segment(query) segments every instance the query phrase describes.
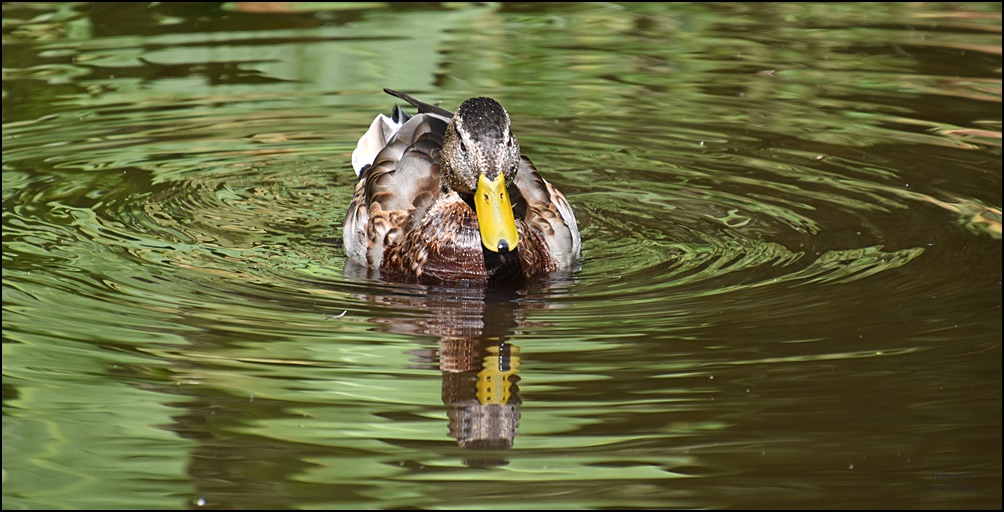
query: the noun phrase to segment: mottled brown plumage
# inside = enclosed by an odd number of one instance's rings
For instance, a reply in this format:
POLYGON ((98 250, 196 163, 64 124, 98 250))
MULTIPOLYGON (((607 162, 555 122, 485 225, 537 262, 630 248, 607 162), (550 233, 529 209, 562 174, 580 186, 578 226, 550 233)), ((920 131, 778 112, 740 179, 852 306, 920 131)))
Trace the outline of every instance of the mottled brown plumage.
POLYGON ((581 240, 573 213, 563 195, 542 178, 529 159, 521 154, 505 108, 490 98, 473 98, 461 103, 456 115, 398 92, 385 90, 419 108, 419 113, 411 117, 396 107, 392 118, 378 116, 353 152, 353 164, 360 178, 347 212, 343 239, 347 255, 357 263, 380 271, 382 276, 446 281, 459 280, 493 280, 506 281, 537 277, 574 266, 581 260, 581 240))

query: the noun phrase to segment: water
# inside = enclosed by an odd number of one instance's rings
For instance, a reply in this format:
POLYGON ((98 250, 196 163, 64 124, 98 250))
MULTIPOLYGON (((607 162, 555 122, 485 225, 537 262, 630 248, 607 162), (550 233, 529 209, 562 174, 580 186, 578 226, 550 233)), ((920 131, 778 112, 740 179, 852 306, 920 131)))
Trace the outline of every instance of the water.
POLYGON ((1001 12, 999 4, 869 4, 865 5, 655 4, 382 6, 373 4, 256 6, 255 4, 5 4, 3 8, 3 507, 7 508, 539 508, 668 507, 1001 508, 1001 12), (471 95, 492 95, 508 108, 524 150, 570 200, 582 228, 585 261, 575 274, 514 289, 408 285, 369 280, 345 269, 340 227, 352 188, 351 149, 374 116, 395 104, 385 86, 452 108, 471 95))

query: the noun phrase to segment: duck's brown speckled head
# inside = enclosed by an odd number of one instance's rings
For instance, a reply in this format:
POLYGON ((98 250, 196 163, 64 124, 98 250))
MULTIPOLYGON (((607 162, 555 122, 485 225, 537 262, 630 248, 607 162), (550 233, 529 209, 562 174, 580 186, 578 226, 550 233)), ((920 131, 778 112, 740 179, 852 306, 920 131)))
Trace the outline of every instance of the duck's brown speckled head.
POLYGON ((500 171, 504 174, 507 181, 512 180, 518 168, 520 153, 519 143, 511 131, 509 115, 502 105, 490 98, 480 97, 466 100, 458 108, 443 137, 442 165, 445 177, 452 188, 461 193, 472 194, 477 187, 478 176, 482 174, 490 181, 494 181, 500 171))
POLYGON ((506 189, 515 177, 520 161, 520 150, 518 142, 512 133, 509 115, 502 105, 490 98, 479 97, 466 100, 458 108, 444 134, 441 158, 441 164, 445 185, 459 193, 473 196, 484 246, 490 250, 503 253, 513 250, 519 242, 511 205, 506 189))

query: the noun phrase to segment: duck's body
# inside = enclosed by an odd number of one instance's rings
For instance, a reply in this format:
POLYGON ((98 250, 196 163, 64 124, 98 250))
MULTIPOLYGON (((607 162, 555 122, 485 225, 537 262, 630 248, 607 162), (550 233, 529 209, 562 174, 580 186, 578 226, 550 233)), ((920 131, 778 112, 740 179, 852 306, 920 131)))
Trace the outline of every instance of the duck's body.
POLYGON ((353 166, 360 177, 346 216, 343 241, 347 255, 357 263, 390 275, 437 280, 513 280, 536 277, 574 266, 581 258, 581 240, 574 215, 564 196, 542 178, 528 158, 521 155, 505 109, 490 98, 472 98, 461 104, 456 114, 385 88, 387 92, 419 108, 419 114, 409 116, 396 107, 392 119, 380 114, 360 141, 353 155, 353 166))

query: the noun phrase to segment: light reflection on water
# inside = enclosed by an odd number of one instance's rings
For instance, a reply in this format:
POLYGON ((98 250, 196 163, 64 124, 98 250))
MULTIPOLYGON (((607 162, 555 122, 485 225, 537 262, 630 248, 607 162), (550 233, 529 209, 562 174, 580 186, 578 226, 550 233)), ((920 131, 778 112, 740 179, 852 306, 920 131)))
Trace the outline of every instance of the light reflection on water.
POLYGON ((1001 321, 1000 5, 638 5, 374 7, 264 14, 198 5, 48 6, 4 5, 4 507, 553 507, 934 507, 1000 507, 1001 321), (339 229, 354 180, 347 155, 374 115, 392 106, 388 85, 453 109, 466 96, 491 94, 508 107, 524 149, 573 203, 585 241, 583 267, 572 275, 516 289, 429 286, 372 281, 345 267, 339 229), (934 473, 974 474, 967 489, 926 491, 934 473))

